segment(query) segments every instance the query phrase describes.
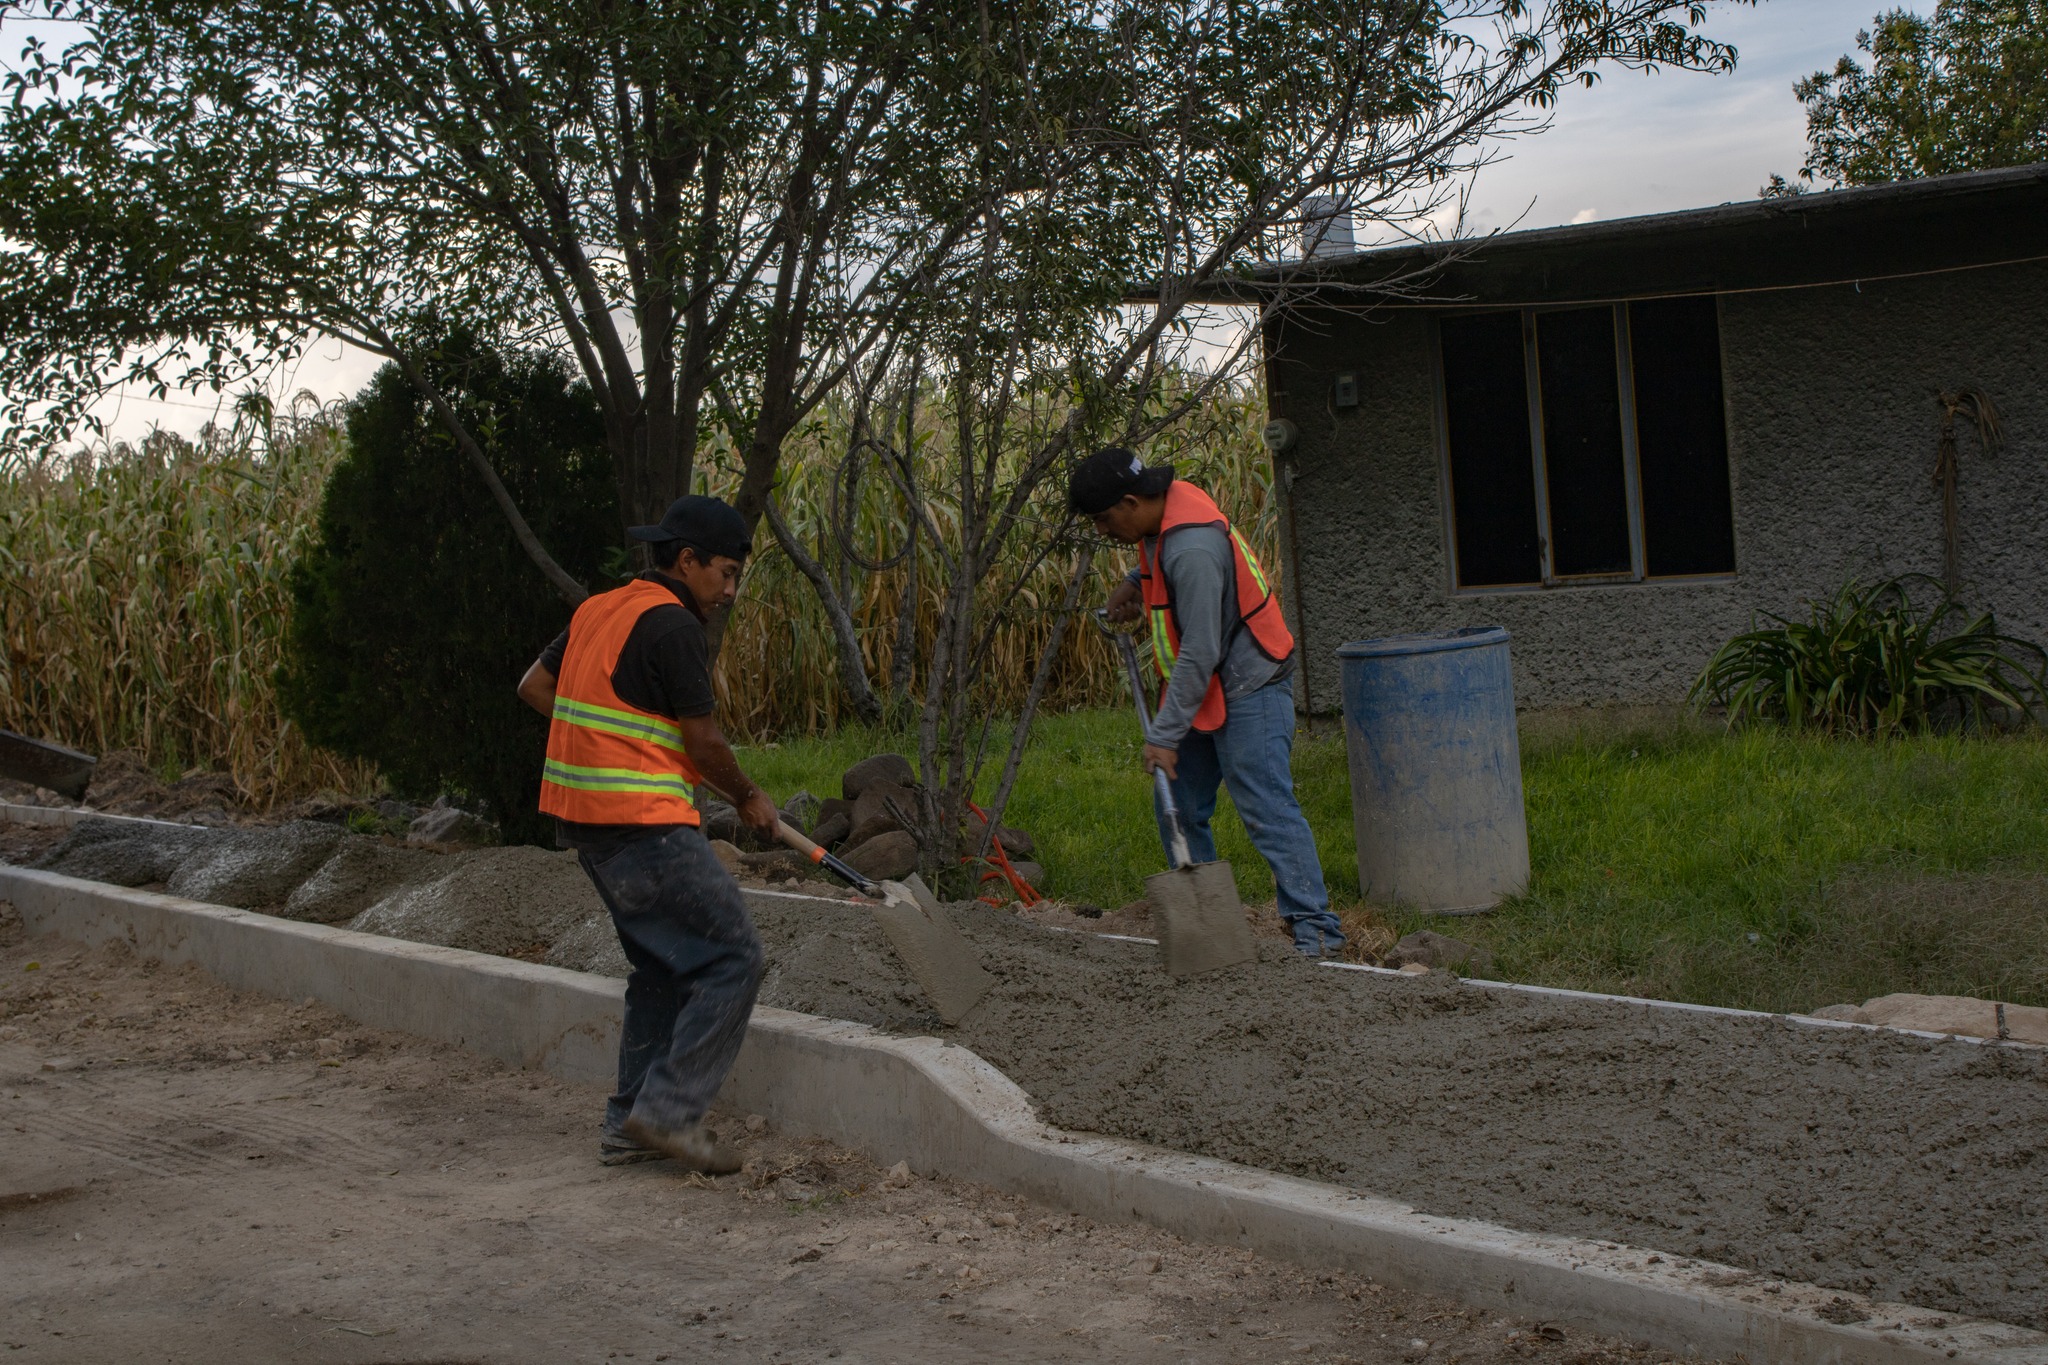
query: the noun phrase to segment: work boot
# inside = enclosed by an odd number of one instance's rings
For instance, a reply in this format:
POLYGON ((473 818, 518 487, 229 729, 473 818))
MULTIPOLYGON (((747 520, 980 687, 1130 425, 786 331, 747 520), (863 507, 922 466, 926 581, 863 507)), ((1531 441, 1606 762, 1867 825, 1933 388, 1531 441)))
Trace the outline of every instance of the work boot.
POLYGON ((601 1135, 600 1146, 600 1163, 605 1166, 620 1166, 667 1159, 668 1153, 638 1143, 618 1132, 608 1130, 601 1135))
POLYGON ((636 1117, 629 1117, 622 1126, 622 1135, 644 1148, 653 1149, 674 1159, 690 1169, 716 1175, 729 1174, 741 1170, 742 1158, 738 1150, 719 1141, 701 1121, 671 1130, 660 1129, 636 1117))

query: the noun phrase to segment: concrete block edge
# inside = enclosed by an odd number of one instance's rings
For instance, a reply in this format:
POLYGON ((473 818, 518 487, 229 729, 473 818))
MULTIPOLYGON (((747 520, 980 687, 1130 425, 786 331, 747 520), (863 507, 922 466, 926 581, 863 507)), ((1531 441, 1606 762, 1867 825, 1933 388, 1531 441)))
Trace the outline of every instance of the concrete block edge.
MULTIPOLYGON (((938 1038, 889 1036, 862 1025, 760 1007, 724 1099, 789 1131, 830 1138, 925 1175, 966 1178, 1104 1221, 1145 1222, 1196 1241, 1245 1247, 1315 1268, 1351 1270, 1402 1288, 1649 1342, 1673 1354, 1778 1362, 1983 1362, 1987 1365, 2048 1365, 2048 1333, 1871 1299, 1615 1242, 1524 1233, 1487 1223, 1426 1215, 1393 1201, 1224 1161, 1053 1128, 1039 1120, 1023 1090, 975 1053, 938 1038)), ((462 1044, 503 1061, 598 1085, 610 1082, 623 982, 572 971, 338 929, 0 865, 0 897, 13 902, 31 929, 93 943, 122 939, 142 954, 195 964, 232 986, 290 998, 314 997, 366 1024, 462 1044)))

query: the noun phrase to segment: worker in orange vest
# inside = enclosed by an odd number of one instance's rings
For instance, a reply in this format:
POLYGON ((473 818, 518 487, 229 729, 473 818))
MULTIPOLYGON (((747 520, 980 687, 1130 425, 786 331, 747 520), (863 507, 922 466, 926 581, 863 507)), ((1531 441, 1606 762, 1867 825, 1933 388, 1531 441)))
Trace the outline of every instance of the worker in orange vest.
POLYGON ((1314 839, 1294 793, 1289 757, 1296 726, 1292 679, 1297 654, 1278 599, 1249 546, 1208 494, 1163 467, 1148 467, 1130 450, 1113 447, 1095 452, 1074 469, 1069 484, 1069 503, 1107 537, 1139 547, 1139 565, 1107 600, 1109 619, 1126 622, 1146 616, 1162 688, 1142 753, 1146 770, 1163 769, 1170 780, 1191 856, 1197 863, 1217 860, 1211 822, 1219 785, 1226 785, 1252 842, 1273 870, 1280 912, 1301 954, 1318 958, 1341 946, 1345 937, 1332 911, 1314 839))
POLYGON ((551 719, 539 808, 556 817, 559 843, 572 848, 610 913, 629 965, 616 1092, 606 1106, 599 1157, 608 1166, 669 1156, 695 1170, 722 1174, 739 1169, 740 1157, 702 1122, 740 1049, 763 971, 764 953, 737 886, 702 835, 692 790, 701 779, 733 799, 744 824, 772 837, 779 815, 772 801, 740 768, 716 721, 704 626, 712 610, 731 604, 751 539, 738 512, 715 498, 692 496, 676 500, 658 525, 630 528, 630 535, 649 544, 653 570, 616 589, 590 596, 520 681, 519 696, 551 719))

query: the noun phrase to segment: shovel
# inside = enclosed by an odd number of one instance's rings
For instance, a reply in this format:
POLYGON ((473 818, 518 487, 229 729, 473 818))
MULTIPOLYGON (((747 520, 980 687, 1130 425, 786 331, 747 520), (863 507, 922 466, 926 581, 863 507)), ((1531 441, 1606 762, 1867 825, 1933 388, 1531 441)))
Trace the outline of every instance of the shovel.
POLYGON ((82 801, 95 770, 96 760, 91 756, 53 744, 32 739, 9 730, 0 729, 0 777, 24 782, 54 791, 73 801, 82 801))
MULTIPOLYGON (((1146 897, 1156 912, 1163 961, 1170 975, 1177 979, 1254 960, 1256 951, 1231 867, 1226 861, 1193 864, 1169 780, 1163 769, 1153 768, 1155 793, 1169 836, 1170 870, 1146 878, 1146 897)), ((1097 626, 1114 639, 1124 662, 1141 728, 1151 723, 1137 657, 1129 633, 1111 629, 1104 608, 1093 613, 1097 626)))
POLYGON ((904 882, 870 879, 802 834, 785 821, 777 821, 777 835, 781 842, 881 903, 874 907, 876 918, 899 958, 925 993, 944 1024, 954 1026, 977 1005, 994 981, 983 968, 974 950, 960 934, 921 877, 914 873, 904 882))

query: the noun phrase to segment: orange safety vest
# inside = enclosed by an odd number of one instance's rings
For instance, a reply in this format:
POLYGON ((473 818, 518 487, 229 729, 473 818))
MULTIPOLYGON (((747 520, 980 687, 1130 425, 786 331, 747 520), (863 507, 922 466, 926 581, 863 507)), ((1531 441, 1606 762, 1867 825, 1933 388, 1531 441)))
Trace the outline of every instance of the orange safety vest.
MULTIPOLYGON (((1216 526, 1225 529, 1233 549, 1239 624, 1223 642, 1226 656, 1238 629, 1248 630, 1261 652, 1277 663, 1292 654, 1295 645, 1277 600, 1249 546, 1206 492, 1178 479, 1166 491, 1164 517, 1157 537, 1140 544, 1140 586, 1152 632, 1155 665, 1163 681, 1170 678, 1177 656, 1180 634, 1175 617, 1170 586, 1159 566, 1159 542, 1174 531, 1191 526, 1216 526)), ((1220 677, 1213 674, 1192 725, 1196 731, 1213 732, 1224 724, 1228 713, 1220 677)))
POLYGON ((640 580, 587 598, 575 611, 557 685, 540 796, 541 811, 577 823, 636 825, 698 825, 701 819, 691 800, 691 788, 701 777, 685 751, 681 727, 675 720, 629 706, 614 693, 610 679, 632 629, 645 611, 678 602, 674 592, 655 583, 640 580))

